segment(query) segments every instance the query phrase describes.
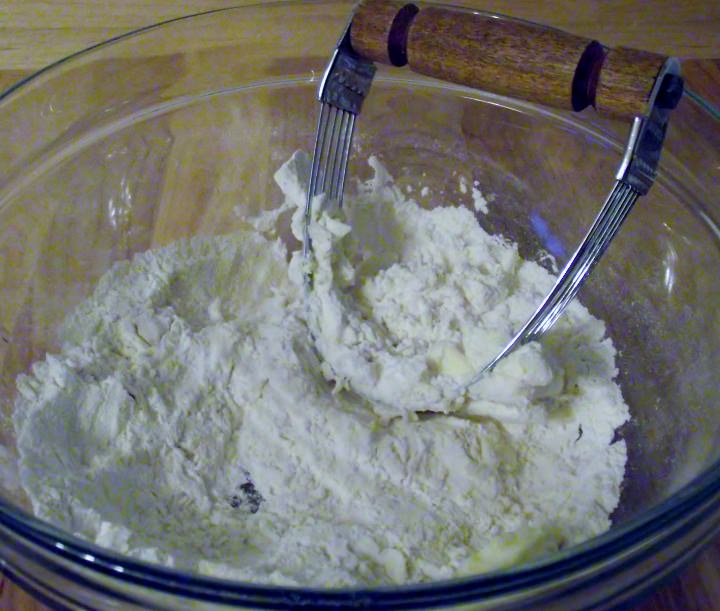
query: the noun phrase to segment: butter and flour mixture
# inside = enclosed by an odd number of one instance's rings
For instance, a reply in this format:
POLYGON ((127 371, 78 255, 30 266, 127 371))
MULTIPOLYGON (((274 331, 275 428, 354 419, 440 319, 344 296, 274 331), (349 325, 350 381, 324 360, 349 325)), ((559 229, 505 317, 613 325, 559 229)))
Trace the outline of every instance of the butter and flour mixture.
POLYGON ((515 245, 481 230, 470 210, 451 206, 425 211, 399 190, 377 160, 371 159, 375 174, 340 211, 320 207, 311 233, 317 258, 312 295, 303 296, 303 258, 273 235, 275 221, 294 210, 293 231, 300 236, 307 158, 297 153, 275 176, 286 200, 283 208, 252 220, 255 229, 220 237, 196 237, 119 262, 100 281, 93 295, 66 321, 61 351, 34 365, 30 375, 19 377, 15 416, 21 480, 37 515, 77 535, 135 557, 210 575, 263 583, 335 586, 429 581, 504 567, 583 541, 606 530, 618 499, 626 461, 625 441, 614 441, 614 432, 630 415, 615 381, 615 351, 602 323, 576 302, 548 336, 518 351, 458 400, 449 400, 451 392, 494 354, 529 315, 552 282, 552 276, 537 264, 520 259, 515 245), (437 409, 418 411, 417 406, 431 402, 437 409))

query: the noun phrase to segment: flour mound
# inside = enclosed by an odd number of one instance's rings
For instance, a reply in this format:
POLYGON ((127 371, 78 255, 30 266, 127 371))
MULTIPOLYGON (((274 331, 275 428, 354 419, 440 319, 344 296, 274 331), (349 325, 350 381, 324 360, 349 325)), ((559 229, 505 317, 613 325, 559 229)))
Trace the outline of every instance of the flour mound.
POLYGON ((317 260, 315 289, 307 302, 302 285, 304 258, 260 233, 285 210, 296 208, 293 229, 300 236, 307 158, 297 153, 275 176, 287 199, 281 210, 253 223, 257 231, 180 241, 115 265, 63 327, 61 351, 35 364, 30 374, 19 378, 14 417, 20 460, 19 476, 38 516, 86 539, 140 559, 210 575, 255 582, 336 587, 424 582, 510 566, 605 532, 617 503, 626 459, 625 443, 613 438, 629 414, 615 381, 614 349, 602 323, 576 303, 550 335, 513 355, 460 401, 447 401, 449 389, 466 379, 502 345, 553 281, 541 267, 519 258, 515 244, 486 234, 469 211, 451 206, 426 211, 400 193, 377 160, 371 160, 376 175, 347 200, 344 213, 320 201, 312 232, 317 260), (440 407, 436 413, 415 414, 412 402, 433 399, 440 407))

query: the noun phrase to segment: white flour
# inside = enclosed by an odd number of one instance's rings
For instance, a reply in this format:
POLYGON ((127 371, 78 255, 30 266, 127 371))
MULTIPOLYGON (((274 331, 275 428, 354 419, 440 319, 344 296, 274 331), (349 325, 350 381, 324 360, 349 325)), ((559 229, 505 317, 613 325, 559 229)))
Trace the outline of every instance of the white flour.
MULTIPOLYGON (((606 530, 618 499, 626 458, 624 441, 612 442, 614 431, 629 415, 614 379, 614 350, 602 324, 577 303, 544 342, 523 348, 461 402, 441 403, 446 389, 464 379, 511 335, 553 280, 546 271, 519 258, 515 246, 483 233, 468 210, 452 208, 423 211, 397 189, 375 160, 376 177, 347 202, 348 219, 322 212, 312 231, 319 262, 309 311, 301 294, 301 259, 296 252, 289 266, 283 244, 254 233, 183 241, 118 264, 101 280, 93 296, 67 321, 62 352, 34 365, 32 375, 19 378, 15 417, 22 482, 39 516, 85 538, 139 558, 209 574, 253 581, 325 586, 426 581, 506 566, 586 539, 606 530), (411 399, 436 399, 446 414, 414 414, 411 399), (330 366, 318 363, 309 345, 307 315, 330 366), (346 383, 375 400, 366 404, 341 388, 346 383), (337 385, 322 378, 337 374, 337 385)), ((301 206, 306 158, 296 155, 276 176, 290 207, 301 206)), ((280 212, 255 223, 263 230, 280 212)))

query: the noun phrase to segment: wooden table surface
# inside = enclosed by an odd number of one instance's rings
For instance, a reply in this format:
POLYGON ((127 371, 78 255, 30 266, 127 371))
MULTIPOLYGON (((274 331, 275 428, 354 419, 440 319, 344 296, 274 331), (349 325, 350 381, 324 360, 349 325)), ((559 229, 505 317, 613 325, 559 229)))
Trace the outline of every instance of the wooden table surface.
MULTIPOLYGON (((461 4, 496 11, 545 23, 598 39, 609 45, 628 45, 696 60, 685 62, 684 74, 692 87, 720 106, 720 62, 712 59, 720 57, 720 0, 456 0, 461 4)), ((115 3, 104 0, 0 0, 0 90, 47 64, 90 45, 142 26, 179 16, 212 9, 252 3, 246 0, 124 0, 115 3)), ((642 611, 700 609, 720 610, 720 537, 684 572, 636 608, 642 611)), ((8 580, 0 575, 0 609, 31 611, 45 608, 8 580)))

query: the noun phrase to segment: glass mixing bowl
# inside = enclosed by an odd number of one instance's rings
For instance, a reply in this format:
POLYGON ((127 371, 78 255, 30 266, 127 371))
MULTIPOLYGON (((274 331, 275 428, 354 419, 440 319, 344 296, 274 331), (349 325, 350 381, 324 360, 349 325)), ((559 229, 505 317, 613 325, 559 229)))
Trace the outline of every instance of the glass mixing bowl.
MULTIPOLYGON (((182 608, 372 605, 391 609, 440 606, 556 605, 563 608, 615 604, 640 596, 689 560, 720 526, 719 406, 720 371, 720 121, 706 107, 687 96, 673 116, 659 179, 648 197, 641 200, 580 296, 592 312, 605 320, 619 352, 619 380, 634 417, 620 432, 630 448, 627 476, 612 530, 592 541, 514 569, 433 584, 339 590, 272 587, 207 578, 133 560, 85 542, 36 519, 13 479, 15 449, 11 419, 16 376, 58 346, 55 332, 60 322, 88 293, 113 262, 187 235, 229 233, 243 226, 242 216, 279 205, 281 197, 271 178, 275 169, 298 147, 311 151, 317 108, 314 96, 318 77, 352 6, 346 2, 295 2, 210 12, 139 31, 72 57, 35 75, 0 98, 0 379, 2 384, 0 412, 0 554, 3 570, 38 596, 61 604, 96 607, 114 604, 182 608)), ((378 154, 401 183, 436 185, 421 203, 429 206, 448 200, 470 206, 469 196, 458 191, 458 175, 477 181, 496 198, 482 224, 519 242, 524 256, 533 258, 546 249, 562 263, 576 245, 610 187, 629 127, 587 113, 577 116, 421 78, 406 71, 381 69, 359 121, 350 173, 365 174, 364 156, 378 154)))

